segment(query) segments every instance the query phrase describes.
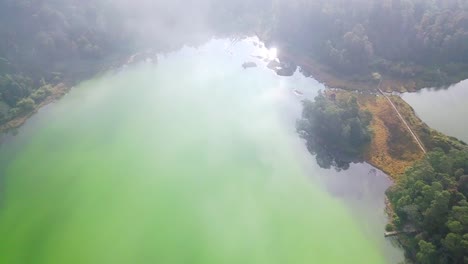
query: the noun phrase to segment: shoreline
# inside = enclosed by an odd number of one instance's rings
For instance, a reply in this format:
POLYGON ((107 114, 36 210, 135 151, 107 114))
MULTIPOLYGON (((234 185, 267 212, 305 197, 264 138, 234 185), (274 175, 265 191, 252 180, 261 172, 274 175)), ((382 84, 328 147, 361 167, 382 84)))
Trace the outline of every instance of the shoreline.
MULTIPOLYGON (((70 91, 74 87, 73 83, 79 83, 86 80, 86 78, 74 80, 70 78, 69 80, 65 80, 55 85, 51 86, 51 94, 38 104, 34 106, 34 109, 27 113, 18 116, 0 125, 0 134, 7 134, 18 129, 24 124, 43 107, 58 101, 70 91)), ((124 66, 139 62, 148 58, 153 61, 157 61, 157 54, 153 51, 143 51, 128 55, 120 55, 106 66, 100 68, 98 67, 95 72, 91 74, 91 78, 95 77, 104 72, 112 71, 124 66)))
MULTIPOLYGON (((374 131, 374 135, 371 146, 364 153, 363 160, 378 169, 389 175, 390 178, 395 179, 416 161, 421 159, 424 156, 417 153, 412 153, 409 157, 403 152, 403 157, 388 155, 388 144, 384 144, 383 140, 388 140, 392 133, 388 123, 394 121, 388 120, 388 116, 393 114, 386 109, 386 104, 380 102, 376 81, 360 82, 346 80, 330 73, 323 66, 312 60, 307 60, 308 64, 304 66, 299 63, 300 70, 306 77, 310 77, 325 85, 326 89, 330 89, 338 93, 351 93, 357 96, 360 105, 363 109, 368 110, 373 114, 373 121, 371 125, 374 131), (375 142, 376 138, 381 142, 375 142)), ((43 107, 59 100, 72 89, 71 85, 62 82, 52 87, 51 94, 41 102, 35 106, 31 112, 17 117, 1 125, 0 126, 0 133, 6 133, 19 128, 32 116, 36 113, 43 107)), ((94 75, 95 76, 105 71, 111 71, 121 67, 149 59, 157 62, 158 53, 153 50, 146 50, 123 56, 118 56, 117 60, 105 67, 97 70, 94 75)), ((398 96, 390 96, 398 99, 397 105, 411 110, 404 113, 407 115, 404 119, 409 119, 414 122, 408 122, 410 126, 414 126, 415 120, 418 126, 424 126, 424 129, 434 130, 429 127, 421 120, 417 116, 412 107, 398 96)), ((419 90, 406 89, 404 92, 400 91, 390 90, 400 94, 408 92, 415 92, 419 90)), ((395 81, 386 79, 381 83, 385 88, 385 83, 392 83, 395 81)), ((427 138, 418 135, 425 146, 427 138)), ((412 142, 397 142, 407 147, 412 142)), ((420 127, 415 131, 417 135, 421 129, 420 127)), ((261 40, 257 35, 257 40, 261 40)))
MULTIPOLYGON (((389 175, 390 178, 395 179, 416 161, 424 157, 413 151, 409 156, 402 152, 402 157, 389 155, 389 144, 384 144, 392 135, 393 131, 389 128, 389 124, 394 125, 400 123, 388 117, 394 113, 388 111, 386 102, 382 102, 378 94, 377 81, 357 82, 338 77, 325 69, 326 67, 312 60, 308 59, 299 64, 301 74, 312 78, 325 85, 326 88, 338 93, 351 93, 357 96, 360 105, 363 109, 368 110, 373 114, 373 120, 371 125, 374 132, 373 142, 368 149, 364 152, 363 160, 378 169, 389 175)), ((36 113, 43 107, 59 100, 72 89, 71 85, 62 82, 52 87, 51 94, 36 106, 31 112, 17 117, 1 125, 0 126, 0 133, 6 133, 19 128, 32 116, 36 113)), ((112 71, 122 67, 149 59, 157 62, 158 53, 153 50, 146 50, 131 54, 119 55, 118 58, 108 65, 96 70, 94 76, 106 71, 112 71)), ((399 97, 394 95, 390 97, 398 99, 397 105, 411 110, 404 113, 409 116, 404 119, 417 120, 416 124, 432 131, 423 121, 419 119, 411 106, 399 97)), ((418 90, 410 90, 406 89, 404 92, 392 90, 391 92, 396 92, 400 94, 407 92, 415 92, 418 90)), ((385 88, 385 83, 392 83, 395 81, 386 79, 381 83, 385 88)), ((406 146, 412 142, 404 141, 396 143, 406 146)), ((408 122, 410 126, 415 126, 414 122, 408 122)), ((419 127, 415 134, 422 129, 419 127)), ((424 138, 422 143, 426 146, 424 138)), ((257 40, 261 40, 257 35, 257 40)), ((289 55, 289 59, 293 58, 289 55)), ((81 82, 77 80, 74 82, 81 82)))
POLYGON ((407 168, 411 167, 414 163, 424 158, 426 153, 438 148, 445 149, 456 149, 460 150, 468 148, 466 143, 455 138, 444 134, 428 126, 416 113, 412 107, 398 95, 384 95, 370 91, 352 91, 341 89, 326 87, 326 93, 331 97, 340 97, 344 100, 351 96, 356 96, 360 110, 368 111, 372 114, 372 118, 370 128, 373 134, 371 141, 362 154, 362 160, 387 174, 394 180, 398 181, 405 172, 407 168))
POLYGON ((73 87, 64 83, 60 83, 51 87, 51 94, 44 99, 43 101, 36 105, 33 110, 28 113, 21 115, 10 120, 0 126, 0 133, 5 134, 10 132, 21 127, 25 123, 42 108, 45 106, 55 102, 59 100, 69 92, 73 87))
MULTIPOLYGON (((395 145, 401 145, 401 149, 410 149, 410 154, 401 152, 401 155, 391 155, 390 153, 395 146, 389 146, 386 141, 395 133, 407 132, 405 130, 401 131, 395 131, 403 126, 401 120, 395 120, 396 114, 389 110, 387 102, 382 102, 383 96, 378 94, 377 81, 359 82, 346 80, 345 78, 340 78, 323 69, 325 67, 312 60, 307 60, 307 64, 305 67, 299 63, 301 74, 312 78, 325 85, 326 89, 345 96, 352 94, 357 97, 360 107, 365 110, 369 110, 373 115, 373 119, 371 125, 374 135, 371 144, 366 150, 363 156, 363 161, 382 171, 392 179, 396 181, 403 172, 415 162, 423 158, 424 154, 416 152, 410 145, 412 144, 411 140, 403 140, 399 138, 395 145)), ((1 125, 0 126, 0 133, 6 133, 19 128, 32 116, 38 112, 42 107, 55 102, 59 100, 74 87, 63 82, 51 87, 51 94, 38 104, 34 108, 31 112, 17 117, 1 125)), ((396 107, 400 108, 404 108, 404 118, 412 128, 426 147, 428 139, 427 135, 422 136, 418 133, 422 130, 429 130, 430 133, 436 133, 438 136, 445 135, 430 128, 417 116, 412 107, 397 95, 391 95, 396 101, 396 107), (413 126, 417 126, 416 130, 413 126)), ((153 50, 146 50, 123 56, 118 56, 117 60, 105 67, 97 70, 94 75, 95 76, 105 71, 111 71, 128 65, 146 60, 157 61, 158 53, 153 50)), ((419 91, 406 89, 404 92, 392 90, 390 92, 396 92, 399 94, 419 91)), ((385 83, 392 83, 395 81, 386 79, 381 83, 385 88, 385 83)), ((257 40, 261 40, 257 35, 257 40)))
MULTIPOLYGON (((311 77, 330 88, 337 88, 349 91, 373 91, 378 92, 376 88, 378 84, 374 77, 374 73, 379 73, 382 77, 381 90, 389 93, 396 92, 400 93, 415 92, 426 88, 443 87, 447 88, 468 78, 468 74, 462 75, 456 73, 450 72, 446 69, 447 65, 441 65, 442 71, 439 69, 436 73, 432 72, 431 66, 413 65, 409 67, 415 72, 409 76, 397 76, 393 73, 388 71, 383 71, 377 66, 370 65, 365 72, 349 74, 337 72, 330 66, 323 63, 315 56, 304 55, 300 52, 288 51, 288 49, 295 49, 284 43, 286 48, 280 50, 278 56, 281 62, 297 66, 302 74, 307 77, 311 77)), ((254 32, 255 36, 268 48, 274 48, 273 41, 260 32, 254 32)), ((459 64, 457 70, 466 72, 468 69, 468 64, 459 64)))
MULTIPOLYGON (((467 145, 458 139, 444 134, 428 126, 416 113, 411 105, 402 99, 401 94, 418 92, 424 89, 435 88, 447 89, 464 80, 458 80, 445 85, 434 86, 434 81, 432 86, 419 75, 412 78, 400 79, 380 74, 380 81, 374 78, 374 74, 363 74, 361 78, 351 79, 359 75, 352 75, 339 74, 327 66, 309 57, 303 57, 284 51, 278 56, 280 64, 295 68, 304 76, 313 78, 324 85, 326 90, 330 90, 338 93, 351 94, 357 97, 360 107, 364 110, 369 110, 373 115, 371 126, 374 133, 371 143, 363 155, 363 160, 369 164, 385 173, 394 180, 398 180, 404 172, 416 162, 424 158, 427 152, 437 148, 448 149, 448 148, 465 149, 467 145)), ((258 39, 262 41, 261 37, 256 33, 258 39)), ((414 66, 421 70, 423 66, 414 66)), ((267 48, 271 45, 265 44, 267 48)))

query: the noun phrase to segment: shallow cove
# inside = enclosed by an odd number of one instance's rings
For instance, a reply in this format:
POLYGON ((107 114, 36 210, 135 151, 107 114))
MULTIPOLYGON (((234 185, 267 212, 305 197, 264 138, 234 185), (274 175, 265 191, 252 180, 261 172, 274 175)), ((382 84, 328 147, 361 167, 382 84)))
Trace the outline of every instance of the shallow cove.
MULTIPOLYGON (((389 183, 384 180, 370 180, 371 184, 363 189, 349 175, 318 169, 295 132, 294 123, 300 112, 300 99, 293 93, 293 89, 301 89, 309 98, 323 87, 313 80, 296 75, 290 78, 279 77, 260 64, 259 68, 243 70, 241 66, 257 49, 248 42, 240 42, 233 46, 226 40, 214 40, 198 49, 186 48, 159 58, 158 64, 140 63, 83 83, 59 102, 43 110, 26 124, 15 137, 4 144, 0 150, 2 181, 0 220, 0 263, 101 263, 384 263, 397 259, 400 253, 383 240, 383 193, 373 194, 374 189, 385 189, 389 183)), ((357 181, 367 178, 369 168, 365 165, 353 165, 350 172, 361 171, 357 181)))
POLYGON ((468 143, 468 125, 467 121, 468 111, 467 105, 468 91, 468 80, 465 80, 456 84, 444 89, 429 88, 423 89, 415 93, 406 93, 402 95, 402 98, 410 104, 414 108, 416 112, 430 127, 438 130, 450 136, 453 136, 468 143))

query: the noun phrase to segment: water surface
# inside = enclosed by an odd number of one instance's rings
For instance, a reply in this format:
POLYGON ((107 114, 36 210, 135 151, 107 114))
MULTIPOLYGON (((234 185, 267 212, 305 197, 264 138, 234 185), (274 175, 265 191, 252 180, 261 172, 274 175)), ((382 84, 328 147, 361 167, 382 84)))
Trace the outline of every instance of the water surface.
POLYGON ((393 263, 401 259, 401 252, 383 238, 383 192, 390 182, 383 174, 364 164, 353 164, 350 170, 342 173, 319 169, 295 132, 294 124, 301 111, 300 99, 292 90, 299 89, 311 98, 322 86, 314 80, 297 75, 288 78, 276 76, 259 61, 259 68, 243 70, 241 64, 259 49, 245 41, 232 46, 227 40, 215 40, 197 49, 187 48, 159 57, 158 63, 139 63, 83 83, 59 102, 42 110, 20 129, 19 134, 2 145, 0 152, 2 188, 0 217, 0 263, 56 264, 71 263, 256 263, 393 263))
POLYGON ((456 137, 468 143, 468 109, 467 105, 468 95, 468 80, 466 80, 447 88, 443 89, 429 88, 423 89, 415 93, 406 93, 402 95, 402 98, 412 106, 423 121, 427 123, 430 127, 438 130, 448 135, 456 137))

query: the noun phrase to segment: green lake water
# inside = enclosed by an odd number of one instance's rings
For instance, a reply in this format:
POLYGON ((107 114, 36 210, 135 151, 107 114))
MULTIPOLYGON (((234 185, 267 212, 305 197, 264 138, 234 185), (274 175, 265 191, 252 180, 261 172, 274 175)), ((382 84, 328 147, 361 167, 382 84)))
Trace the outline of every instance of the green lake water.
POLYGON ((384 238, 383 190, 391 183, 383 174, 364 164, 355 164, 346 172, 319 169, 295 132, 294 124, 300 113, 300 99, 292 91, 300 88, 308 98, 324 87, 312 79, 300 76, 278 77, 259 61, 259 68, 243 70, 241 64, 259 49, 245 41, 232 46, 225 40, 215 40, 197 49, 189 48, 159 56, 158 63, 147 62, 125 67, 78 85, 60 101, 41 110, 20 129, 18 135, 7 138, 0 149, 0 263, 16 264, 133 263, 292 263, 396 263, 403 253, 384 238))

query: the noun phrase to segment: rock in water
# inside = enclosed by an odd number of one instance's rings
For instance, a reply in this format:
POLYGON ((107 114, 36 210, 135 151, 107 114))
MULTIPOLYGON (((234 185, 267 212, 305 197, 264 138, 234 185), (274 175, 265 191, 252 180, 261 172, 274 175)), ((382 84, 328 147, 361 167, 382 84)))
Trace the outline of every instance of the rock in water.
POLYGON ((295 72, 297 69, 297 67, 298 66, 290 64, 292 65, 282 65, 281 68, 277 69, 276 70, 277 75, 282 76, 292 76, 295 72))
POLYGON ((257 67, 257 64, 254 62, 246 62, 242 64, 242 67, 245 69, 250 68, 257 67))

